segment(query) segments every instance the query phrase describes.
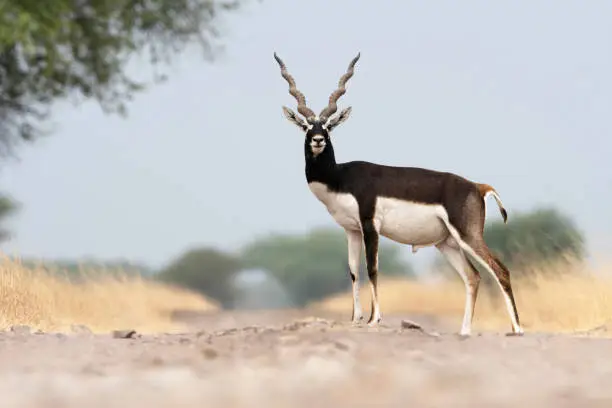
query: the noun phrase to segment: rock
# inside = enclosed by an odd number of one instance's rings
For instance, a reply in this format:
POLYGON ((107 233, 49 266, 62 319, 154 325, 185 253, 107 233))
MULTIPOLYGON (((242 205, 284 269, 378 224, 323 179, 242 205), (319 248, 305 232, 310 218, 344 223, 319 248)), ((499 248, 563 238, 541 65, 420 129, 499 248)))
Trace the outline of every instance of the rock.
POLYGON ((335 341, 334 344, 335 348, 342 351, 347 351, 351 348, 348 345, 340 341, 335 341))
POLYGON ((136 331, 131 329, 129 330, 116 330, 112 332, 112 334, 113 338, 120 339, 128 339, 133 338, 140 337, 136 331))
POLYGON ((283 330, 290 331, 294 331, 298 330, 301 326, 297 323, 289 323, 291 324, 286 324, 283 328, 283 330))
POLYGON ((221 337, 229 335, 238 333, 238 328, 232 328, 228 329, 215 332, 215 336, 221 337))
POLYGON ((218 357, 219 355, 218 351, 212 348, 206 348, 202 350, 202 355, 207 359, 214 359, 218 357))
POLYGON ((247 326, 242 328, 242 331, 245 332, 253 332, 257 334, 258 333, 262 331, 263 329, 262 327, 253 325, 254 326, 247 326))
POLYGON ((407 319, 403 319, 401 323, 401 327, 398 331, 398 334, 399 333, 403 332, 406 328, 406 330, 415 330, 425 335, 436 338, 440 338, 440 333, 436 332, 431 332, 427 331, 419 324, 413 321, 407 319))
POLYGON ((152 366, 161 366, 165 364, 164 360, 159 356, 156 356, 152 358, 150 362, 152 366))
POLYGON ((24 325, 14 325, 9 328, 10 333, 11 332, 20 335, 28 335, 32 333, 32 329, 30 326, 24 325))
POLYGON ((401 327, 404 329, 423 330, 422 326, 419 324, 410 320, 404 319, 401 323, 401 327))
POLYGON ((302 328, 307 328, 316 327, 320 328, 324 327, 325 328, 332 327, 336 324, 333 322, 325 319, 314 317, 310 317, 301 319, 285 325, 283 326, 283 330, 288 331, 296 331, 302 328))

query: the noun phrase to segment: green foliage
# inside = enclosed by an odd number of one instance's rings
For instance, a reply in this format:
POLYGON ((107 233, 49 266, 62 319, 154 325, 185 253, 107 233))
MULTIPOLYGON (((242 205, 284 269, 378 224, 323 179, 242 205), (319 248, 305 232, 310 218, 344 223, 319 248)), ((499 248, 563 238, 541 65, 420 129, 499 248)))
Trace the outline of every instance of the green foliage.
POLYGON ((0 195, 0 242, 7 240, 10 236, 10 232, 3 227, 1 225, 19 209, 19 207, 17 203, 9 197, 5 195, 0 195))
POLYGON ((171 263, 155 277, 161 281, 197 291, 217 301, 225 308, 232 308, 234 301, 234 278, 242 268, 240 260, 229 254, 210 248, 191 249, 171 263))
MULTIPOLYGON (((347 289, 350 285, 347 262, 347 243, 344 231, 333 229, 316 229, 305 235, 278 234, 257 240, 245 248, 243 252, 243 263, 249 267, 259 268, 269 271, 274 277, 291 295, 292 299, 297 305, 301 306, 307 303, 347 289)), ((401 260, 399 246, 389 244, 382 240, 380 245, 379 268, 381 275, 398 275, 413 276, 413 270, 401 260)), ((366 276, 364 259, 362 255, 361 277, 366 276)))
POLYGON ((514 266, 552 260, 563 255, 568 255, 580 259, 585 256, 585 243, 583 235, 577 228, 574 222, 567 216, 552 208, 539 208, 529 212, 515 214, 512 220, 506 225, 499 221, 493 223, 485 229, 484 237, 491 250, 497 254, 503 262, 514 266))
MULTIPOLYGON (((553 208, 537 208, 528 212, 510 214, 508 225, 499 220, 485 225, 484 237, 485 241, 494 254, 511 269, 511 276, 518 276, 522 273, 533 268, 522 268, 528 265, 534 265, 541 262, 553 261, 565 256, 570 256, 576 259, 583 259, 585 255, 585 241, 583 236, 576 226, 572 219, 553 208)), ((446 274, 457 274, 439 254, 434 262, 434 269, 446 274)), ((488 274, 481 274, 487 283, 491 283, 488 274)), ((480 271, 481 269, 477 264, 473 263, 480 271)))
POLYGON ((0 0, 0 141, 4 149, 21 140, 31 140, 37 135, 42 120, 47 117, 51 103, 66 96, 79 96, 95 99, 106 112, 125 114, 125 104, 134 94, 145 86, 144 82, 138 81, 126 73, 127 64, 131 56, 145 53, 154 67, 161 63, 168 63, 189 45, 196 43, 202 46, 205 57, 212 58, 214 49, 214 39, 219 35, 215 22, 218 14, 223 11, 236 8, 239 1, 222 3, 210 0, 58 0, 50 1, 28 0, 0 0))

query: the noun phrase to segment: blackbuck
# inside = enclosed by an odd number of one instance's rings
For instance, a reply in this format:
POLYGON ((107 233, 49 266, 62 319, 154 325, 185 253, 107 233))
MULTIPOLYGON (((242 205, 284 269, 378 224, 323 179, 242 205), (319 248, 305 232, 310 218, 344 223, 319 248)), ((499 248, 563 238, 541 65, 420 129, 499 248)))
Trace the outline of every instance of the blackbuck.
POLYGON ((330 132, 350 116, 351 106, 337 112, 337 101, 346 91, 346 83, 353 75, 355 65, 360 57, 360 53, 350 62, 347 72, 340 78, 338 88, 330 95, 328 104, 318 115, 306 105, 306 98, 297 88, 294 78, 289 74, 283 61, 274 53, 283 77, 289 84, 289 92, 297 101, 297 114, 283 105, 284 116, 305 133, 304 151, 306 180, 310 189, 317 199, 323 203, 337 224, 344 228, 348 243, 348 261, 352 283, 353 304, 352 321, 358 324, 363 318, 359 297, 359 268, 361 253, 364 246, 372 303, 368 325, 375 326, 382 321, 377 286, 379 235, 400 243, 411 245, 413 252, 424 247, 435 246, 459 274, 465 283, 466 297, 463 321, 460 334, 470 335, 480 276, 473 263, 477 262, 493 276, 503 294, 511 322, 513 334, 522 334, 508 269, 488 248, 483 237, 485 218, 485 200, 490 195, 496 200, 503 218, 507 223, 507 213, 496 190, 489 185, 473 182, 455 174, 414 167, 401 167, 384 165, 363 161, 336 163, 330 132))

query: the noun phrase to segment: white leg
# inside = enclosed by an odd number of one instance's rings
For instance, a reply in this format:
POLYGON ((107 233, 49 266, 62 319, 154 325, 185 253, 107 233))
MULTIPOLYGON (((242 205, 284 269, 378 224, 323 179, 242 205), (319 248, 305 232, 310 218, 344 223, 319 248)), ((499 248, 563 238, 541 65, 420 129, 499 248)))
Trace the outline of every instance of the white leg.
POLYGON ((362 247, 363 243, 361 231, 346 231, 348 244, 348 262, 352 283, 353 308, 352 315, 352 323, 359 323, 363 318, 362 310, 359 297, 359 269, 362 247))
POLYGON ((478 292, 480 277, 477 271, 472 268, 461 249, 453 238, 449 238, 443 243, 436 246, 451 265, 458 273, 461 277, 464 283, 466 292, 464 315, 460 334, 466 336, 471 334, 471 328, 476 300, 478 292))
POLYGON ((368 324, 371 327, 375 327, 379 324, 382 319, 380 309, 378 298, 377 284, 377 280, 370 280, 371 295, 372 301, 372 313, 371 318, 368 324))
POLYGON ((465 245, 467 253, 471 256, 487 270, 491 275, 494 279, 501 291, 504 298, 508 313, 510 317, 512 326, 513 332, 520 335, 524 333, 524 331, 520 325, 518 319, 515 305, 509 294, 502 284, 499 278, 495 272, 489 264, 471 247, 466 243, 462 241, 462 247, 465 245))
POLYGON ((366 251, 366 263, 368 268, 368 272, 371 291, 371 297, 372 301, 371 306, 371 315, 367 325, 371 327, 376 327, 382 321, 378 296, 378 258, 379 240, 380 222, 377 220, 362 220, 362 225, 364 237, 364 243, 366 251))
MULTIPOLYGON (((372 277, 370 279, 370 287, 372 298, 372 315, 368 324, 371 327, 375 327, 379 324, 382 319, 380 312, 380 305, 378 302, 378 239, 379 239, 377 235, 376 245, 376 251, 374 255, 374 269, 377 273, 372 277)), ((375 221, 374 226, 378 235, 380 228, 375 221)))
POLYGON ((497 283, 504 297, 508 312, 510 316, 512 325, 513 332, 516 334, 523 334, 524 332, 518 321, 518 318, 515 306, 508 292, 504 288, 497 275, 491 266, 482 256, 477 253, 475 249, 462 239, 457 231, 450 223, 447 216, 444 215, 440 217, 446 225, 451 235, 459 245, 462 250, 488 271, 497 283))

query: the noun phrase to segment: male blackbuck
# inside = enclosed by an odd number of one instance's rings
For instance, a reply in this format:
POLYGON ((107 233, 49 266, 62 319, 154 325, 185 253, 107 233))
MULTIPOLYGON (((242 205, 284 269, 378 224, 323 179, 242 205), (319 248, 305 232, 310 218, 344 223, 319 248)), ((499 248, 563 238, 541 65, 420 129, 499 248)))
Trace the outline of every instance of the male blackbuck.
POLYGON ((466 297, 463 321, 460 334, 470 335, 475 304, 481 276, 472 262, 477 262, 494 277, 503 294, 514 334, 522 334, 508 269, 488 248, 483 238, 485 219, 485 199, 490 195, 496 200, 503 218, 507 223, 507 213, 496 190, 489 185, 473 182, 455 174, 414 167, 400 167, 377 164, 364 161, 336 162, 330 132, 350 116, 351 106, 337 113, 336 101, 346 92, 346 83, 353 75, 360 53, 350 63, 347 71, 339 80, 338 88, 330 95, 328 104, 318 115, 306 105, 306 100, 281 59, 274 53, 283 77, 289 84, 289 92, 297 101, 297 114, 283 105, 284 116, 305 133, 304 151, 306 180, 311 191, 325 206, 337 224, 344 228, 348 243, 348 261, 352 283, 353 305, 352 320, 355 324, 363 319, 359 298, 359 268, 361 253, 364 246, 372 301, 368 325, 375 326, 381 321, 377 284, 379 235, 400 243, 411 245, 414 252, 421 247, 436 246, 465 282, 466 297))

